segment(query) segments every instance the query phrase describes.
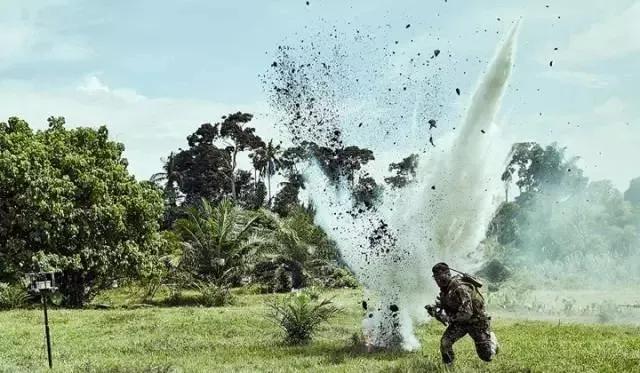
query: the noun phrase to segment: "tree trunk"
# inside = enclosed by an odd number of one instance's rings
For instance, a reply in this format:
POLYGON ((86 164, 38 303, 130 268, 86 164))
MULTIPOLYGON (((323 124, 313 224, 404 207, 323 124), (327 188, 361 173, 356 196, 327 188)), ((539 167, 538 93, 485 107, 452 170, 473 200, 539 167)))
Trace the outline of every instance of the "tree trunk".
POLYGON ((63 304, 68 307, 73 308, 82 308, 87 298, 85 292, 85 282, 83 277, 80 273, 76 272, 67 271, 63 276, 60 286, 60 290, 63 296, 63 304))
POLYGON ((271 207, 271 193, 270 176, 270 172, 267 172, 268 188, 268 206, 271 207))
POLYGON ((237 150, 237 145, 234 149, 233 157, 232 158, 231 179, 232 194, 232 198, 235 202, 237 198, 236 188, 235 177, 236 160, 237 150))

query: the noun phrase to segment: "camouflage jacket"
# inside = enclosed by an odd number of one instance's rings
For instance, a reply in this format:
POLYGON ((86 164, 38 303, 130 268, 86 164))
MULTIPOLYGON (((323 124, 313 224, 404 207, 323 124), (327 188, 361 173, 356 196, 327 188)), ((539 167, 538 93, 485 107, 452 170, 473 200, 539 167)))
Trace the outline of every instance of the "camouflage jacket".
POLYGON ((477 289, 473 285, 463 281, 457 276, 452 278, 449 284, 445 289, 441 289, 439 297, 439 303, 449 318, 450 322, 472 322, 487 318, 484 305, 484 299, 477 289))

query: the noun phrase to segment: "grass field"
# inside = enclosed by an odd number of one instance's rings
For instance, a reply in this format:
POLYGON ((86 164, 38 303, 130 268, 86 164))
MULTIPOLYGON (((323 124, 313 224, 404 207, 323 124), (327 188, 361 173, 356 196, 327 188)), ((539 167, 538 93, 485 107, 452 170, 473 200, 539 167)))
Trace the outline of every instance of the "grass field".
MULTIPOLYGON (((50 315, 54 355, 54 372, 141 372, 282 371, 423 372, 442 370, 438 346, 443 327, 435 322, 423 325, 417 330, 423 349, 410 353, 367 353, 352 342, 352 336, 358 332, 361 319, 360 290, 342 290, 328 292, 344 310, 331 324, 323 326, 314 341, 308 346, 290 347, 282 345, 277 327, 264 319, 265 301, 271 296, 257 295, 238 295, 233 306, 218 308, 182 307, 94 310, 51 310, 50 315)), ((640 372, 640 327, 584 325, 502 319, 494 322, 494 329, 501 341, 502 349, 496 360, 487 364, 476 358, 471 340, 467 337, 456 344, 457 360, 455 371, 521 372, 640 372)), ((0 311, 0 372, 22 372, 47 371, 41 310, 0 311)))

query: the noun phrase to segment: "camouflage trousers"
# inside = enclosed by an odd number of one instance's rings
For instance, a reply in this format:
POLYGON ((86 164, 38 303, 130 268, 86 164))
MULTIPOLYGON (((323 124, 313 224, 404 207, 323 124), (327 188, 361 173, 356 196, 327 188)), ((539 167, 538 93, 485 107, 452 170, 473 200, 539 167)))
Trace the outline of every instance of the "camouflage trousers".
POLYGON ((446 329, 441 339, 440 350, 441 348, 442 359, 445 364, 449 364, 453 362, 455 355, 453 349, 454 343, 468 334, 474 341, 477 354, 479 358, 485 361, 491 361, 496 352, 496 347, 491 338, 490 321, 486 319, 465 323, 451 323, 446 329))

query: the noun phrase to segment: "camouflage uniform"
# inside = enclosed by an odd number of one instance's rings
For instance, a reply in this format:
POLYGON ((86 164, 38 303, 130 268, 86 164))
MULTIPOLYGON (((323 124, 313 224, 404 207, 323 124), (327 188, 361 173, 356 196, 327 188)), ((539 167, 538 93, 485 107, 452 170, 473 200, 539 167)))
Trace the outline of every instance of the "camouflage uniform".
POLYGON ((439 297, 440 306, 445 310, 449 323, 441 339, 441 351, 443 362, 447 364, 453 363, 454 357, 453 344, 467 334, 473 339, 478 356, 485 361, 491 361, 495 354, 496 345, 492 340, 490 328, 490 318, 486 313, 484 307, 484 300, 477 290, 471 284, 461 281, 460 277, 453 277, 446 288, 441 290, 439 297))

